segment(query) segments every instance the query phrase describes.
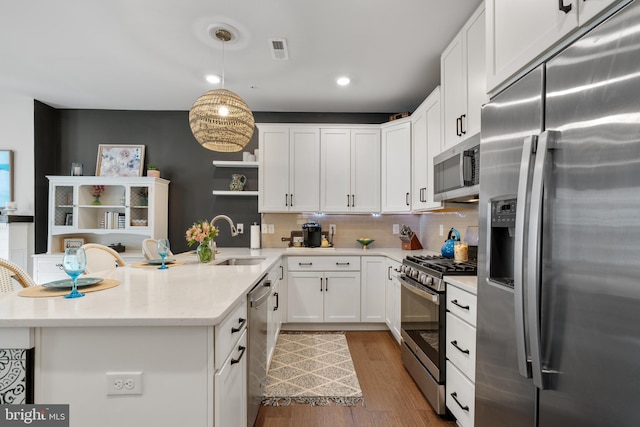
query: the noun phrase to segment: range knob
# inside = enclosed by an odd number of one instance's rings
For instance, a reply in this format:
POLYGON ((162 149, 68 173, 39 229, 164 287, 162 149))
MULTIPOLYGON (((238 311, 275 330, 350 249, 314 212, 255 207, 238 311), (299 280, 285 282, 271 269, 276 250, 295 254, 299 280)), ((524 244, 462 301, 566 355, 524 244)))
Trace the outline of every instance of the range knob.
POLYGON ((421 273, 419 276, 418 281, 423 284, 426 284, 428 279, 428 275, 425 273, 421 273))
POLYGON ((418 279, 419 275, 420 274, 418 270, 412 269, 411 269, 410 273, 410 277, 412 277, 414 279, 418 279))
POLYGON ((428 286, 433 286, 433 277, 430 276, 426 279, 428 280, 424 283, 428 286))

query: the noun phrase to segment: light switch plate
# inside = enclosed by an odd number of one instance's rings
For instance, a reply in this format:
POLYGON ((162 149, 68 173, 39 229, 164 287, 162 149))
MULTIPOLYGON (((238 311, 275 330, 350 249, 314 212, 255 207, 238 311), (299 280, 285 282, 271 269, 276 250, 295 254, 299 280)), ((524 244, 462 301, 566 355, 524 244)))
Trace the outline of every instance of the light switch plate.
POLYGON ((243 223, 239 223, 236 225, 236 229, 238 233, 239 234, 243 234, 244 230, 244 226, 243 223))
POLYGON ((274 234, 275 230, 274 229, 274 224, 268 224, 268 234, 274 234))
POLYGON ((399 224, 393 224, 392 233, 395 235, 399 234, 399 224))

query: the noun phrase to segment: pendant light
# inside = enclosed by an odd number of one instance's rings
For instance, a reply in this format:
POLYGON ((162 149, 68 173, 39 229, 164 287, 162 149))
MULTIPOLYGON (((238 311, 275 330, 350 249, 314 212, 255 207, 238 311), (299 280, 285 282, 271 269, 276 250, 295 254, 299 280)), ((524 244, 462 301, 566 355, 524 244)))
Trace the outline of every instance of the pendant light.
POLYGON ((224 44, 233 38, 231 32, 223 28, 217 28, 214 34, 216 38, 222 42, 223 60, 222 89, 208 91, 195 101, 189 112, 189 122, 191 130, 196 140, 205 148, 213 151, 224 152, 234 152, 241 151, 247 144, 253 135, 255 121, 252 113, 246 103, 235 93, 224 88, 224 44))

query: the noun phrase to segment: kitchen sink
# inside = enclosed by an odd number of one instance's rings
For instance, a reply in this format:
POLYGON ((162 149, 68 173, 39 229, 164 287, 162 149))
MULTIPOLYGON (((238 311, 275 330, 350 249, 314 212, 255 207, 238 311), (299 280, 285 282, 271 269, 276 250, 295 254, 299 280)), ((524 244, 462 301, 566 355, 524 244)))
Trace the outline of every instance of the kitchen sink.
POLYGON ((214 261, 214 265, 254 265, 259 264, 266 259, 263 257, 253 257, 241 258, 234 257, 222 259, 218 261, 214 261))

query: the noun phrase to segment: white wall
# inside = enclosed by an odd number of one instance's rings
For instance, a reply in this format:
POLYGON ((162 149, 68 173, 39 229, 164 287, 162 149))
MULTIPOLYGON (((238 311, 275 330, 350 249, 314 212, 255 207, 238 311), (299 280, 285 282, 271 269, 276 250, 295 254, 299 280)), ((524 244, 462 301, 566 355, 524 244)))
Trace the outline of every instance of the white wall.
POLYGON ((0 92, 0 149, 9 149, 14 151, 14 198, 17 204, 16 214, 33 215, 35 202, 34 173, 35 164, 34 155, 34 98, 4 92, 0 92))

